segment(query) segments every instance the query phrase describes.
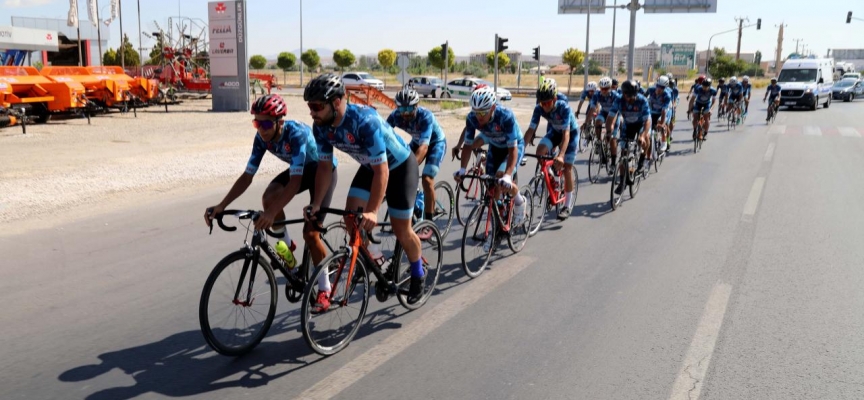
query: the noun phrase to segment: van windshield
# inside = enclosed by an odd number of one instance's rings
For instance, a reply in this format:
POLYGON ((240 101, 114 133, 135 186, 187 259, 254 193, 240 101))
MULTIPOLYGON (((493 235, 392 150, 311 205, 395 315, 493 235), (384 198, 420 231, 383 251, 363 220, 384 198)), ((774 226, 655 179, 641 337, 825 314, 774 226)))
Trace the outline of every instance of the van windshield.
POLYGON ((804 82, 804 83, 816 81, 817 73, 817 69, 783 69, 778 78, 778 82, 804 82))

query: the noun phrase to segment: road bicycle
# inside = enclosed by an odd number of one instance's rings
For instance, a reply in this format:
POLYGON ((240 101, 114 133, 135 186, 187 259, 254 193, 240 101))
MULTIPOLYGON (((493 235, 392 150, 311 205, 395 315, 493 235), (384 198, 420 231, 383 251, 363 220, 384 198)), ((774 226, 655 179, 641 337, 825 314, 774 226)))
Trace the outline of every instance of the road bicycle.
MULTIPOLYGON (((455 211, 456 197, 451 185, 445 181, 439 181, 434 184, 435 201, 432 220, 438 228, 442 237, 446 237, 452 227, 455 211)), ((412 217, 412 222, 416 224, 421 221, 425 220, 425 211, 424 194, 422 186, 422 178, 421 176, 418 186, 412 217)), ((389 222, 389 207, 384 212, 384 222, 389 222)), ((383 201, 386 203, 386 196, 383 201)))
MULTIPOLYGON (((286 279, 285 296, 290 303, 300 302, 305 285, 310 282, 312 267, 310 248, 304 248, 300 262, 290 273, 285 260, 277 254, 267 240, 266 235, 277 237, 271 232, 254 229, 254 222, 263 212, 251 210, 226 210, 214 217, 216 224, 224 231, 236 231, 237 227, 225 225, 222 217, 233 216, 246 222, 246 236, 243 247, 229 254, 219 261, 208 276, 201 294, 199 306, 199 323, 206 342, 217 353, 228 356, 239 356, 254 349, 266 335, 274 319, 278 296, 277 280, 273 269, 280 272, 286 279)), ((347 235, 344 223, 334 222, 319 230, 327 252, 337 250, 347 235)), ((275 221, 274 227, 302 223, 303 219, 275 221)))
MULTIPOLYGON (((547 214, 554 210, 555 218, 561 219, 560 214, 564 208, 565 196, 565 176, 563 167, 557 170, 553 167, 555 155, 547 155, 541 156, 530 154, 524 156, 538 159, 534 175, 528 183, 532 199, 531 221, 529 225, 529 235, 534 236, 539 230, 547 214)), ((573 200, 574 204, 578 193, 578 174, 575 164, 571 169, 571 174, 574 186, 573 200)))
POLYGON ((485 187, 484 196, 481 202, 476 205, 469 215, 464 228, 461 249, 461 256, 463 269, 468 277, 475 278, 482 274, 501 241, 506 239, 511 251, 516 253, 522 250, 529 237, 529 224, 532 219, 531 213, 533 209, 531 192, 530 187, 526 185, 520 190, 526 203, 525 208, 527 214, 520 225, 513 225, 512 211, 515 206, 515 198, 509 195, 509 191, 501 190, 498 184, 498 178, 487 175, 466 175, 462 178, 474 179, 485 187), (498 191, 503 192, 498 200, 498 191))
MULTIPOLYGON (((371 287, 375 288, 375 297, 380 301, 386 301, 392 296, 396 296, 403 307, 412 311, 422 307, 430 297, 437 283, 443 259, 442 236, 432 221, 421 221, 413 227, 421 242, 422 260, 425 284, 422 296, 416 303, 408 303, 410 276, 410 266, 401 244, 396 242, 390 258, 374 259, 367 248, 367 243, 381 244, 370 232, 356 228, 363 222, 362 209, 354 211, 326 208, 322 208, 321 212, 342 216, 348 224, 352 225, 347 241, 321 262, 315 269, 304 291, 301 306, 301 321, 303 337, 312 350, 321 355, 332 355, 344 349, 354 338, 366 313, 371 287), (321 275, 326 275, 331 287, 328 297, 331 306, 324 311, 313 313, 314 303, 319 293, 318 280, 321 275), (374 285, 369 282, 373 276, 378 280, 374 285)), ((391 226, 382 222, 376 224, 379 228, 391 226)))
POLYGON ((773 101, 768 105, 767 115, 767 119, 769 124, 773 124, 776 118, 778 108, 777 104, 773 101))
MULTIPOLYGON (((457 218, 462 226, 465 226, 469 215, 471 211, 484 197, 485 193, 485 186, 478 180, 472 178, 467 179, 463 178, 456 186, 456 192, 455 196, 456 202, 456 210, 457 218)), ((474 162, 466 171, 467 176, 481 176, 485 174, 485 169, 487 153, 485 149, 473 149, 474 162)))
POLYGON ((638 192, 641 182, 647 172, 647 167, 641 173, 637 173, 638 169, 638 162, 642 153, 641 145, 639 147, 638 140, 634 139, 630 140, 623 139, 618 142, 624 145, 619 145, 619 152, 621 152, 616 166, 613 171, 610 193, 610 204, 612 210, 616 210, 623 202, 623 189, 620 193, 616 193, 616 189, 619 184, 627 186, 629 190, 629 194, 631 199, 635 197, 638 192))

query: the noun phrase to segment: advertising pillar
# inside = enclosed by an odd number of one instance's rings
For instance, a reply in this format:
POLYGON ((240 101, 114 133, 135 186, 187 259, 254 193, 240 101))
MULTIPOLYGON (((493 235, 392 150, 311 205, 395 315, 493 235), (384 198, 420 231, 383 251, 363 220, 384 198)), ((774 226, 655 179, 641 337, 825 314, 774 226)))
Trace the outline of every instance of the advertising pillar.
POLYGON ((212 110, 217 112, 228 111, 247 111, 250 106, 249 81, 247 56, 246 13, 245 0, 235 1, 216 1, 208 3, 209 27, 209 42, 210 70, 212 101, 212 110))

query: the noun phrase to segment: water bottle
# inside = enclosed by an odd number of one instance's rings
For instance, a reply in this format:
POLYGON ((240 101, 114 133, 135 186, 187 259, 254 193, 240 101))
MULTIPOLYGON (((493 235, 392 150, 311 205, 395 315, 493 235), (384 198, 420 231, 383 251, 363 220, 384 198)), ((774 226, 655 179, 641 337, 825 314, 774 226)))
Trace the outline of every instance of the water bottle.
POLYGON ((423 214, 422 212, 425 208, 424 197, 424 192, 420 190, 417 194, 415 201, 415 212, 416 210, 420 210, 422 211, 418 213, 418 218, 421 218, 423 214))
POLYGON ((292 241, 290 248, 284 240, 279 240, 275 247, 276 253, 285 261, 286 265, 289 270, 293 270, 296 266, 296 260, 294 256, 293 252, 296 248, 296 244, 292 241))
POLYGON ((371 242, 367 245, 367 249, 371 258, 377 264, 379 268, 383 269, 386 267, 385 264, 386 262, 385 257, 378 244, 372 243, 371 242))

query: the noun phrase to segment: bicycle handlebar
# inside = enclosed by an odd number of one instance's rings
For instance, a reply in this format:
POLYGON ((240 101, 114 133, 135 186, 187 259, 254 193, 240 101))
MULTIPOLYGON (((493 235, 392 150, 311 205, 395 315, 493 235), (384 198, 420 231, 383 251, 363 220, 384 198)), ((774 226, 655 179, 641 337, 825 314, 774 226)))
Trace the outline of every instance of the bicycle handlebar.
POLYGON ((527 153, 522 156, 524 157, 529 157, 537 159, 548 160, 554 160, 556 156, 550 155, 542 155, 542 156, 534 154, 527 154, 527 153))
MULTIPOLYGON (((229 226, 224 223, 223 218, 225 215, 235 216, 239 219, 250 219, 254 221, 261 215, 262 211, 250 210, 224 210, 224 211, 214 216, 213 219, 216 220, 217 224, 222 230, 230 232, 238 230, 233 226, 229 226)), ((305 219, 302 218, 298 219, 291 219, 278 221, 274 221, 273 226, 285 226, 305 222, 305 219)), ((270 236, 276 238, 280 237, 268 228, 264 231, 270 236)), ((320 232, 326 231, 314 224, 313 225, 314 229, 320 232)), ((212 235, 212 224, 209 231, 212 235)))

